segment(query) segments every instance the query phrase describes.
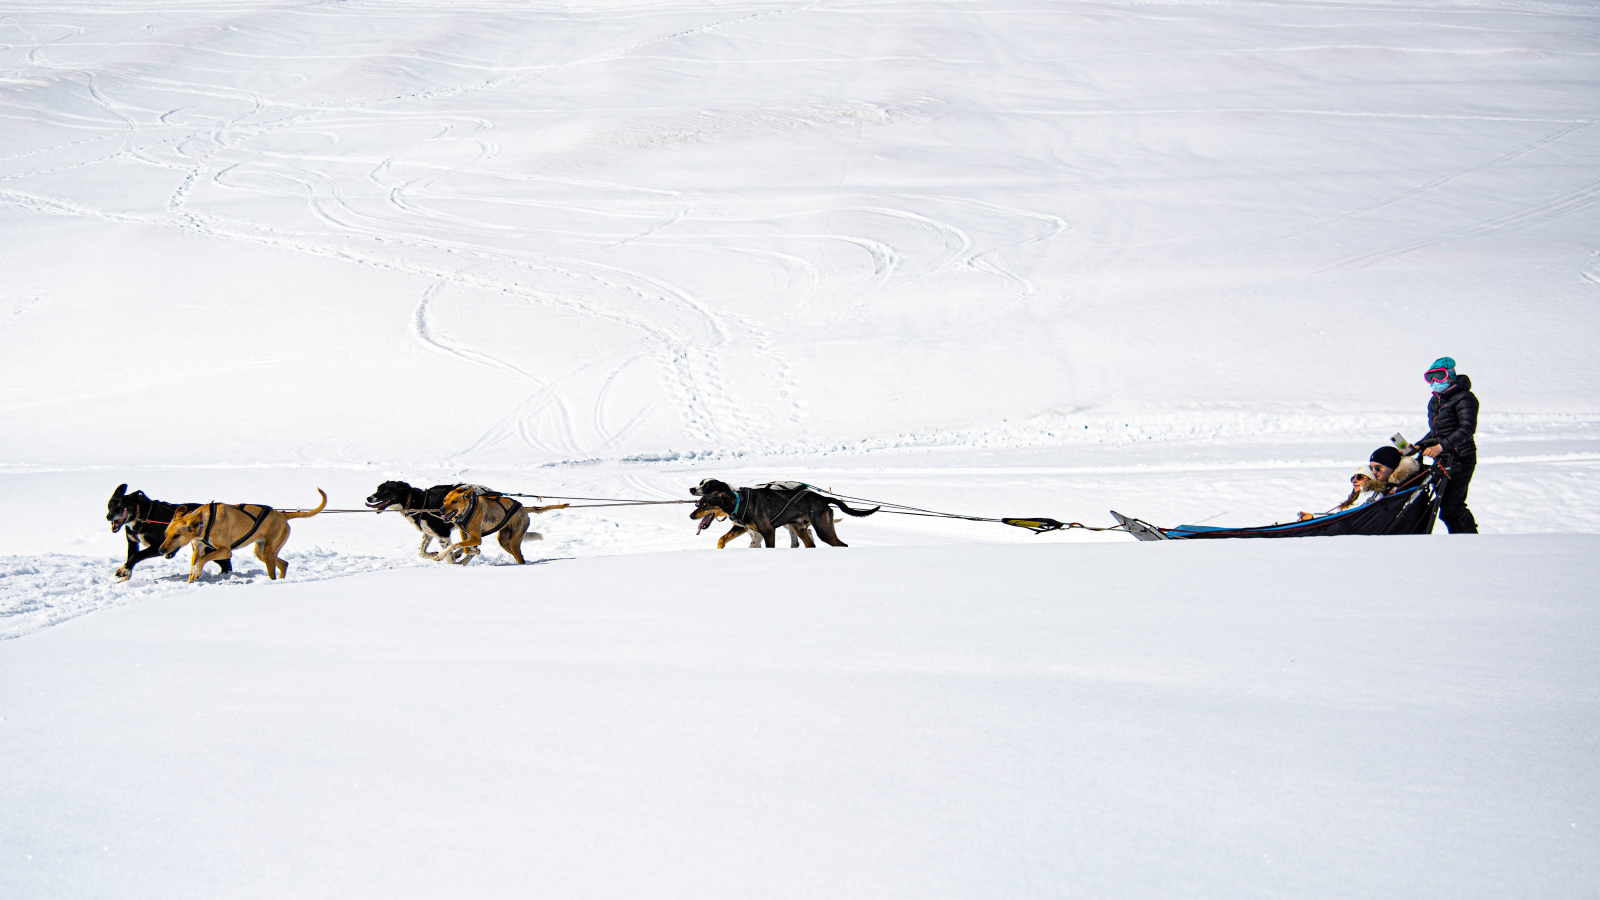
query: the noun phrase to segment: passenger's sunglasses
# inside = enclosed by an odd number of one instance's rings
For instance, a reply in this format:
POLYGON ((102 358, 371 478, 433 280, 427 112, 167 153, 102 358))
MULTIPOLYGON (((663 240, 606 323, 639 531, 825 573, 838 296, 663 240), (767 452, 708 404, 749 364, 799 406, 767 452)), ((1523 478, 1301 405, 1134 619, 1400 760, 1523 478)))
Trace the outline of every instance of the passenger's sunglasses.
POLYGON ((1424 376, 1426 382, 1431 384, 1448 382, 1450 379, 1449 370, 1444 368, 1435 368, 1427 371, 1424 376))

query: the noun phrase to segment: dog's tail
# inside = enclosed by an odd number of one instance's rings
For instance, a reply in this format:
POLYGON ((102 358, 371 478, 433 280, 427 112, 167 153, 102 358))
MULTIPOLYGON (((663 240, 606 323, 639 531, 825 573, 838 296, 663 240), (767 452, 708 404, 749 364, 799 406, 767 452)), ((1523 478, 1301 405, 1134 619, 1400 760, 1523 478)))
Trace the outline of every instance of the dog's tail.
POLYGON ((318 492, 321 496, 321 503, 314 509, 307 511, 284 512, 282 516, 286 519, 306 518, 314 516, 323 511, 327 504, 328 500, 326 493, 319 488, 318 492))
POLYGON ((869 516, 880 510, 881 506, 862 511, 851 508, 842 501, 832 497, 826 497, 825 499, 828 504, 837 506, 841 510, 847 514, 854 517, 864 517, 869 516))

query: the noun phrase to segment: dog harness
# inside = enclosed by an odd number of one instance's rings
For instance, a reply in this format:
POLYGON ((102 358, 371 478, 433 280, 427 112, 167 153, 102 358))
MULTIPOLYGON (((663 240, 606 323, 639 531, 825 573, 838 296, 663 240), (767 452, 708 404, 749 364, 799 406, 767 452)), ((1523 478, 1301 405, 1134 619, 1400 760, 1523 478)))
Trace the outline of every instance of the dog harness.
POLYGON ((474 493, 469 507, 452 523, 465 528, 464 522, 469 522, 478 508, 480 497, 491 499, 502 499, 507 500, 511 503, 510 507, 505 509, 502 521, 490 529, 480 533, 480 537, 486 537, 494 534, 504 528, 510 521, 517 511, 522 509, 523 505, 515 499, 496 494, 487 494, 481 495, 474 493))
POLYGON ((405 499, 402 503, 401 515, 419 527, 418 518, 427 514, 424 508, 427 502, 427 493, 419 488, 409 487, 405 499))
POLYGON ((785 505, 776 516, 772 517, 771 521, 775 523, 779 521, 790 506, 797 500, 813 492, 805 488, 806 486, 797 482, 788 482, 791 484, 799 484, 801 489, 796 490, 785 505))
POLYGON ((792 481, 776 481, 750 486, 755 489, 772 489, 782 491, 791 491, 800 490, 809 487, 805 482, 792 481))
MULTIPOLYGON (((259 505, 261 512, 253 518, 252 526, 244 536, 232 544, 229 549, 236 549, 248 542, 251 537, 257 532, 267 516, 273 511, 272 507, 259 505)), ((209 514, 206 527, 200 539, 203 545, 213 550, 218 549, 210 540, 211 530, 217 518, 218 502, 211 502, 209 506, 209 514)), ((247 505, 256 505, 258 504, 231 505, 248 516, 251 516, 243 507, 247 505)))
POLYGON ((437 508, 427 508, 427 502, 428 492, 418 488, 410 487, 407 492, 405 500, 401 502, 400 514, 414 524, 421 528, 419 520, 430 517, 439 519, 450 525, 455 525, 454 520, 444 519, 437 508))
POLYGON ((729 518, 739 525, 748 526, 748 522, 740 518, 741 508, 748 505, 747 494, 752 491, 764 489, 776 492, 794 491, 777 515, 771 517, 769 521, 776 523, 791 506, 801 497, 813 493, 803 482, 773 482, 765 484, 739 488, 734 492, 735 500, 734 510, 730 514, 729 518))
POLYGON ((513 498, 501 497, 499 499, 509 500, 512 506, 504 509, 504 515, 500 523, 488 530, 481 532, 480 537, 485 537, 494 534, 502 529, 509 523, 516 512, 523 508, 521 503, 513 498))

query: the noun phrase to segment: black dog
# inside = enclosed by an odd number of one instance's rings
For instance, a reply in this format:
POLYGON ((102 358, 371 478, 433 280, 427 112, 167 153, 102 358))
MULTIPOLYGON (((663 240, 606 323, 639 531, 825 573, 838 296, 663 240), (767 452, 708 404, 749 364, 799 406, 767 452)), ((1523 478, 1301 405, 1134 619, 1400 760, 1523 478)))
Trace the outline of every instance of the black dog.
POLYGON ((425 510, 436 511, 440 509, 446 496, 454 490, 465 485, 459 484, 436 485, 424 491, 401 481, 389 481, 382 484, 366 499, 366 506, 380 512, 397 508, 424 536, 418 552, 421 557, 437 558, 427 552, 432 541, 437 538, 443 547, 448 551, 454 526, 447 520, 425 510))
MULTIPOLYGON (((121 484, 110 498, 107 517, 113 533, 123 528, 128 546, 127 561, 115 573, 119 581, 128 581, 137 562, 162 555, 161 546, 168 526, 178 505, 152 500, 141 491, 126 493, 127 484, 121 484)), ((223 574, 231 574, 231 560, 222 559, 217 562, 223 574)), ((193 510, 203 504, 182 504, 193 510)))
MULTIPOLYGON (((759 533, 769 549, 775 547, 776 528, 792 525, 810 526, 825 543, 840 547, 848 546, 834 532, 832 507, 836 506, 850 516, 865 517, 877 512, 881 507, 863 511, 852 509, 836 498, 821 494, 798 482, 778 482, 736 489, 718 479, 706 479, 690 491, 701 499, 691 514, 691 518, 699 519, 702 532, 719 516, 726 516, 735 526, 717 542, 720 550, 730 540, 747 530, 759 533)), ((808 547, 815 547, 808 530, 798 527, 798 535, 808 547)))
MULTIPOLYGON (((804 522, 792 522, 784 526, 789 533, 790 548, 800 548, 803 539, 806 547, 814 547, 809 526, 804 522)), ((739 535, 748 531, 742 526, 735 524, 719 543, 719 549, 739 535)), ((748 530, 751 548, 763 547, 763 537, 758 531, 748 530)), ((690 495, 699 496, 707 484, 717 480, 708 478, 701 481, 699 485, 689 489, 690 495)), ((781 483, 774 483, 766 486, 777 486, 781 483)), ((791 483, 798 487, 803 486, 797 483, 791 483)), ((834 521, 839 521, 835 516, 834 521)))
MULTIPOLYGON (((791 522, 783 527, 789 529, 789 549, 800 547, 800 541, 805 541, 805 546, 817 546, 811 542, 811 525, 807 525, 803 522, 791 522)), ((723 538, 722 543, 717 543, 717 549, 722 549, 723 543, 727 543, 747 531, 745 525, 735 525, 723 538)), ((750 532, 750 547, 757 548, 762 545, 762 532, 750 532)), ((696 497, 708 483, 718 479, 701 479, 698 485, 690 488, 690 492, 696 497)), ((762 485, 762 487, 777 487, 782 484, 792 484, 802 487, 799 482, 774 482, 770 485, 762 485)), ((834 516, 834 520, 838 523, 838 516, 834 516)), ((773 524, 773 529, 779 526, 773 524)), ((704 525, 700 526, 704 531, 704 525)))

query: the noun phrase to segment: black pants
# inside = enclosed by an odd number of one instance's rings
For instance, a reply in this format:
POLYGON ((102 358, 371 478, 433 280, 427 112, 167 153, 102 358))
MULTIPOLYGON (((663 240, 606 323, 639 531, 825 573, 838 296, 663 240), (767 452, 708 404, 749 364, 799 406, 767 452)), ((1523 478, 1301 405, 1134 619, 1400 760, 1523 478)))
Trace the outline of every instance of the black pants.
POLYGON ((1475 460, 1467 463, 1457 460, 1452 462, 1449 468, 1449 478, 1444 489, 1439 517, 1444 523, 1450 533, 1477 534, 1478 530, 1474 516, 1466 504, 1468 491, 1475 468, 1475 460))

